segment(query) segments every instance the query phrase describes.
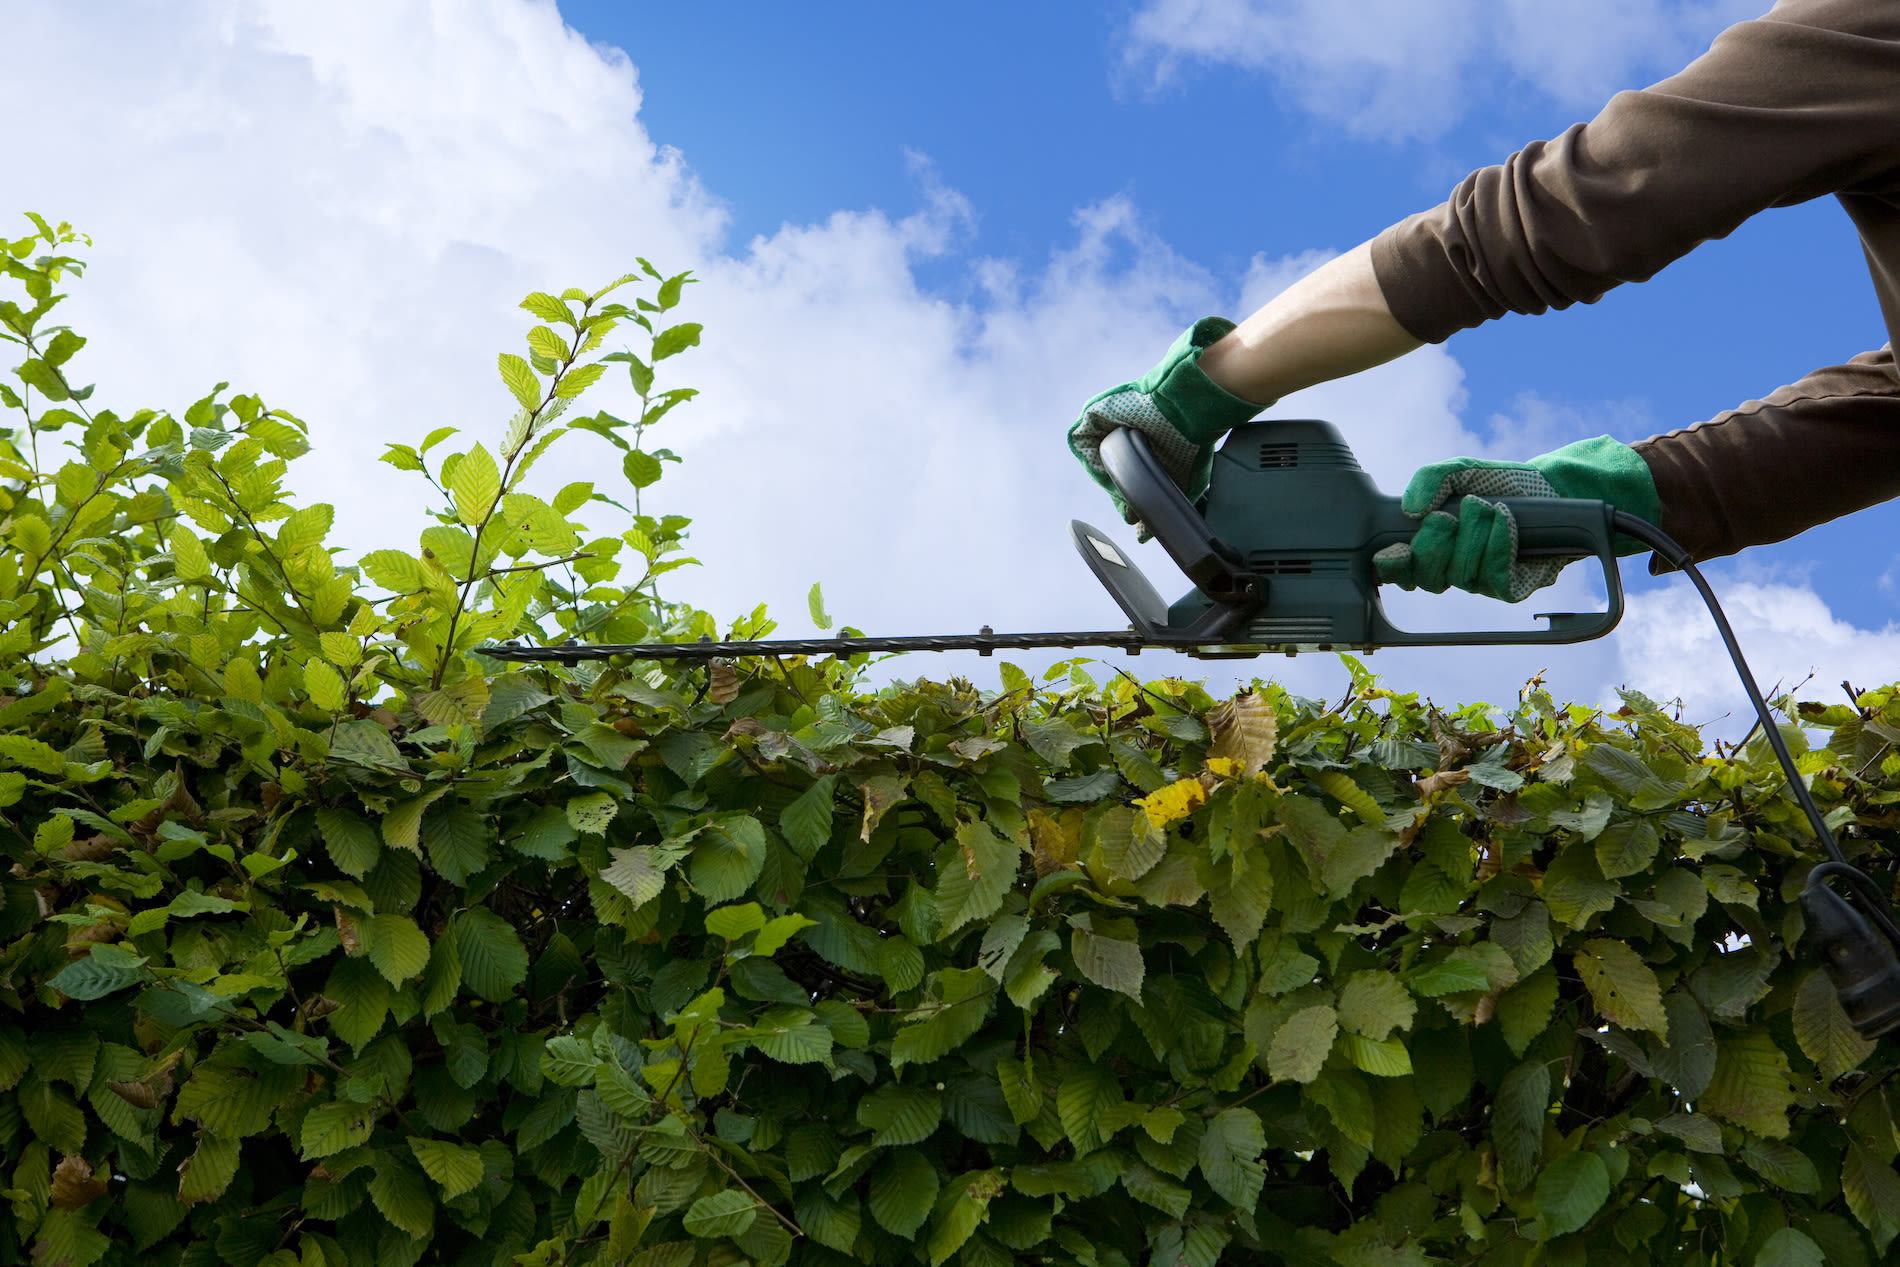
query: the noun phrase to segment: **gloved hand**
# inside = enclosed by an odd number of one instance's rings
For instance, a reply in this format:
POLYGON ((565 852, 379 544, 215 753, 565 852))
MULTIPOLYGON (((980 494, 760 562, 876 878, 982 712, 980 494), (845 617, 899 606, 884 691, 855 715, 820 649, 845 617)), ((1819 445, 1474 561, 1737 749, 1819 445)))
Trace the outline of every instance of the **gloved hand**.
MULTIPOLYGON (((1402 510, 1424 520, 1411 542, 1382 548, 1373 558, 1380 580, 1407 590, 1418 588, 1437 594, 1450 586, 1515 603, 1554 581, 1569 559, 1517 560, 1517 524, 1506 506, 1489 498, 1542 496, 1601 500, 1653 523, 1661 520, 1659 497, 1646 461, 1631 448, 1605 435, 1577 442, 1523 464, 1458 458, 1424 466, 1414 475, 1401 499, 1402 510), (1456 517, 1440 508, 1460 497, 1456 517)), ((1614 539, 1618 555, 1637 554, 1648 548, 1626 536, 1614 539)))
POLYGON ((1257 404, 1239 399, 1212 382, 1197 365, 1201 352, 1234 328, 1234 322, 1212 316, 1199 321, 1175 341, 1160 364, 1140 379, 1109 389, 1090 400, 1068 434, 1069 447, 1094 480, 1108 492, 1126 523, 1136 521, 1108 474, 1098 454, 1102 440, 1118 425, 1140 431, 1160 465, 1193 501, 1201 497, 1211 476, 1212 444, 1228 431, 1253 416, 1273 402, 1257 404))

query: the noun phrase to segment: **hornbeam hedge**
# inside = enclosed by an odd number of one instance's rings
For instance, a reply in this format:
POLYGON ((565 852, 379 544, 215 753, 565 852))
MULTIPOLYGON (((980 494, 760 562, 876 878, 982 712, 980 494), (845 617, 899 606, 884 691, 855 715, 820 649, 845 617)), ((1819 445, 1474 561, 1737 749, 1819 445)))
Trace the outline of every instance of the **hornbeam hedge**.
MULTIPOLYGON (((1439 710, 1348 663, 1352 690, 1332 705, 1264 683, 1220 701, 1195 684, 1060 666, 1038 681, 1003 665, 1000 691, 957 681, 874 687, 839 659, 510 668, 476 653, 490 640, 617 642, 718 632, 713 619, 660 596, 689 521, 644 507, 672 454, 646 442, 691 391, 654 383, 700 331, 673 319, 688 280, 647 266, 603 291, 529 295, 528 355, 499 358, 516 411, 495 445, 443 428, 383 459, 417 475, 439 509, 417 545, 336 558, 330 506, 297 504, 284 478, 309 441, 296 416, 223 386, 179 414, 98 408, 73 375, 83 338, 51 321, 79 238, 39 219, 0 255, 13 291, 0 316, 19 357, 0 399, 0 851, 0 1260, 56 1264, 729 1264, 1190 1265, 1874 1264, 1900 1233, 1892 1048, 1856 1039, 1805 941, 1795 894, 1819 853, 1765 745, 1717 746, 1637 694, 1612 714, 1556 702, 1534 682, 1511 710, 1439 710), (528 491, 534 462, 555 441, 617 446, 628 487, 528 491), (587 386, 622 365, 641 404, 633 420, 573 408, 587 386), (597 354, 616 329, 638 349, 597 354)), ((1885 883, 1900 810, 1900 695, 1877 689, 1832 706, 1801 704, 1786 731, 1848 851, 1885 883)))

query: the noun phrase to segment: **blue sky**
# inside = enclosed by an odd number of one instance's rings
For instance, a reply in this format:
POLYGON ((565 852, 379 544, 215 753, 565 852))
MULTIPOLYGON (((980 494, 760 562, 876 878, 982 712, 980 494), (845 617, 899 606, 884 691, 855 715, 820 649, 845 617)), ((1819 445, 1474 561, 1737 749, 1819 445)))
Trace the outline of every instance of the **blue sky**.
MULTIPOLYGON (((627 51, 646 94, 642 115, 656 142, 675 146, 730 209, 738 241, 845 207, 905 208, 917 198, 905 151, 927 155, 942 180, 968 198, 977 219, 952 252, 918 271, 924 286, 962 297, 974 257, 1040 258, 1067 237, 1075 207, 1117 193, 1131 198, 1156 234, 1218 276, 1239 277, 1254 254, 1346 247, 1441 199, 1459 176, 1590 116, 1599 101, 1480 63, 1461 81, 1468 99, 1443 132, 1423 139, 1365 135, 1302 107, 1273 75, 1231 65, 1187 64, 1162 85, 1129 45, 1135 4, 887 6, 845 17, 799 6, 630 6, 610 0, 568 0, 561 14, 588 38, 627 51)), ((1856 236, 1840 209, 1830 199, 1761 215, 1728 240, 1707 244, 1646 285, 1623 287, 1598 304, 1540 318, 1512 317, 1460 336, 1448 346, 1466 370, 1467 415, 1481 430, 1526 392, 1591 415, 1624 440, 1691 423, 1886 340, 1856 236)), ((1900 511, 1886 506, 1747 556, 1750 567, 1810 576, 1839 616, 1874 625, 1894 618, 1896 593, 1872 583, 1892 565, 1900 511)), ((1639 87, 1674 70, 1663 53, 1618 64, 1623 86, 1639 87)), ((1719 13, 1688 20, 1690 42, 1725 25, 1719 13)))
MULTIPOLYGON (((61 101, 58 122, 18 132, 1 202, 69 219, 95 235, 94 267, 69 307, 104 403, 180 407, 225 378, 309 418, 317 448, 296 480, 309 499, 333 502, 352 546, 413 543, 416 493, 373 455, 447 421, 479 436, 499 429, 509 409, 493 356, 521 339, 520 294, 612 278, 639 256, 699 273, 685 315, 707 324, 703 346, 669 366, 702 392, 662 440, 687 455, 660 490, 665 507, 693 514, 700 569, 676 574, 675 594, 732 617, 767 599, 790 635, 806 632, 804 589, 821 580, 835 616, 877 633, 1114 627, 1120 618, 1071 554, 1067 519, 1113 520, 1061 443, 1082 399, 1146 369, 1187 322, 1214 311, 1238 317, 1320 260, 1437 201, 1468 171, 1589 116, 1614 91, 1677 69, 1753 0, 1173 0, 932 6, 655 5, 551 0, 250 0, 85 6, 17 0, 9 33, 40 54, 14 69, 18 97, 61 101)), ((1847 218, 1825 201, 1772 213, 1592 308, 1499 322, 1280 406, 1340 423, 1368 468, 1392 492, 1418 464, 1463 451, 1516 459, 1603 430, 1627 440, 1698 420, 1885 339, 1847 218)), ((1900 664, 1898 510, 1887 505, 1711 569, 1763 680, 1890 681, 1900 664)), ((1449 699, 1508 699, 1539 670, 1561 695, 1597 702, 1622 683, 1683 700, 1692 720, 1733 719, 1739 695, 1698 605, 1630 562, 1631 614, 1611 639, 1564 651, 1388 653, 1375 662, 1393 684, 1449 699)), ((1344 674, 1326 657, 1236 666, 1147 656, 1129 667, 1231 681, 1263 671, 1311 694, 1336 694, 1344 674)), ((1402 605, 1413 625, 1489 622, 1496 605, 1453 596, 1402 605)), ((610 478, 601 455, 577 443, 549 455, 547 479, 610 478)), ((992 661, 913 657, 888 673, 994 675, 992 661)), ((1600 588, 1574 568, 1536 609, 1600 602, 1600 588)), ((1186 587, 1152 548, 1143 563, 1166 594, 1186 587)), ((597 403, 623 413, 625 387, 602 386, 597 403)))

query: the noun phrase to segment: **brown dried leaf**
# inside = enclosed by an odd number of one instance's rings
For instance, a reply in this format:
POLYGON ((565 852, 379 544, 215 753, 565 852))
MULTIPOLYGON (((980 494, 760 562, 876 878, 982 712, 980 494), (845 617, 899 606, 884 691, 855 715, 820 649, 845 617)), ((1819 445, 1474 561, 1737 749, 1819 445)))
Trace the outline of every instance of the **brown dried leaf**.
POLYGON ((334 922, 342 945, 347 955, 354 956, 359 953, 360 941, 355 920, 340 907, 333 907, 334 922))
POLYGON ((57 1208, 71 1210, 80 1208, 106 1193, 107 1185, 94 1177, 91 1165, 81 1157, 69 1156, 63 1158, 53 1172, 50 1191, 50 1203, 57 1208))
POLYGON ((1461 770, 1440 771, 1418 780, 1417 789, 1424 800, 1429 802, 1447 789, 1461 785, 1469 781, 1470 775, 1468 771, 1461 770))
POLYGON ((1212 739, 1207 755, 1211 759, 1228 759, 1239 763, 1243 777, 1250 777, 1260 772, 1273 757, 1277 744, 1277 717, 1270 703, 1258 693, 1249 691, 1216 706, 1205 715, 1212 739))
POLYGON ((740 689, 740 680, 737 671, 731 664, 721 661, 715 661, 710 667, 708 696, 716 703, 722 706, 730 704, 738 697, 740 689))
POLYGON ((107 1087, 134 1107, 147 1110, 155 1108, 160 1100, 154 1088, 143 1082, 109 1081, 107 1087))
POLYGON ((112 838, 102 833, 88 837, 75 839, 58 851, 58 856, 69 861, 99 861, 118 851, 120 845, 112 838))

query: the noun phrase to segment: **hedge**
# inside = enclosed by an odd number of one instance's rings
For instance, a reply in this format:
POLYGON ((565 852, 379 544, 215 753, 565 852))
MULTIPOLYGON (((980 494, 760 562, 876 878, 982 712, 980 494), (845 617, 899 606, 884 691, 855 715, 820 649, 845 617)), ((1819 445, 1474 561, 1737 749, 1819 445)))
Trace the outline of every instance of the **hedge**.
MULTIPOLYGON (((0 255, 14 290, 0 317, 23 358, 0 393, 12 425, 0 437, 0 1055, 0 1259, 45 1264, 838 1264, 1397 1264, 1876 1263, 1900 1231, 1890 1048, 1856 1038, 1805 941, 1796 895, 1819 851, 1764 744, 1718 745, 1634 692, 1613 712, 1556 702, 1534 681, 1509 708, 1444 708, 1382 685, 1350 656, 1351 691, 1331 705, 1263 681, 1220 701, 1196 683, 1063 663, 1037 679, 1003 664, 997 690, 958 680, 871 685, 862 657, 509 668, 478 653, 491 640, 618 642, 722 632, 713 617, 661 597, 691 521, 644 507, 672 455, 647 440, 692 391, 654 384, 701 331, 673 320, 691 278, 642 267, 605 291, 529 295, 528 353, 498 362, 517 411, 493 449, 442 430, 383 459, 425 481, 438 510, 417 546, 337 559, 330 506, 298 504, 284 480, 310 441, 298 417, 222 386, 181 413, 98 409, 71 375, 83 338, 48 321, 84 238, 39 219, 0 255), (534 461, 558 439, 615 446, 629 487, 527 491, 534 461), (634 420, 570 408, 609 367, 624 366, 642 406, 634 420), (596 355, 613 330, 637 332, 638 350, 596 355)), ((1887 885, 1900 790, 1900 695, 1887 688, 1794 709, 1785 731, 1848 853, 1887 885)), ((772 626, 757 610, 724 631, 757 637, 772 626)))

